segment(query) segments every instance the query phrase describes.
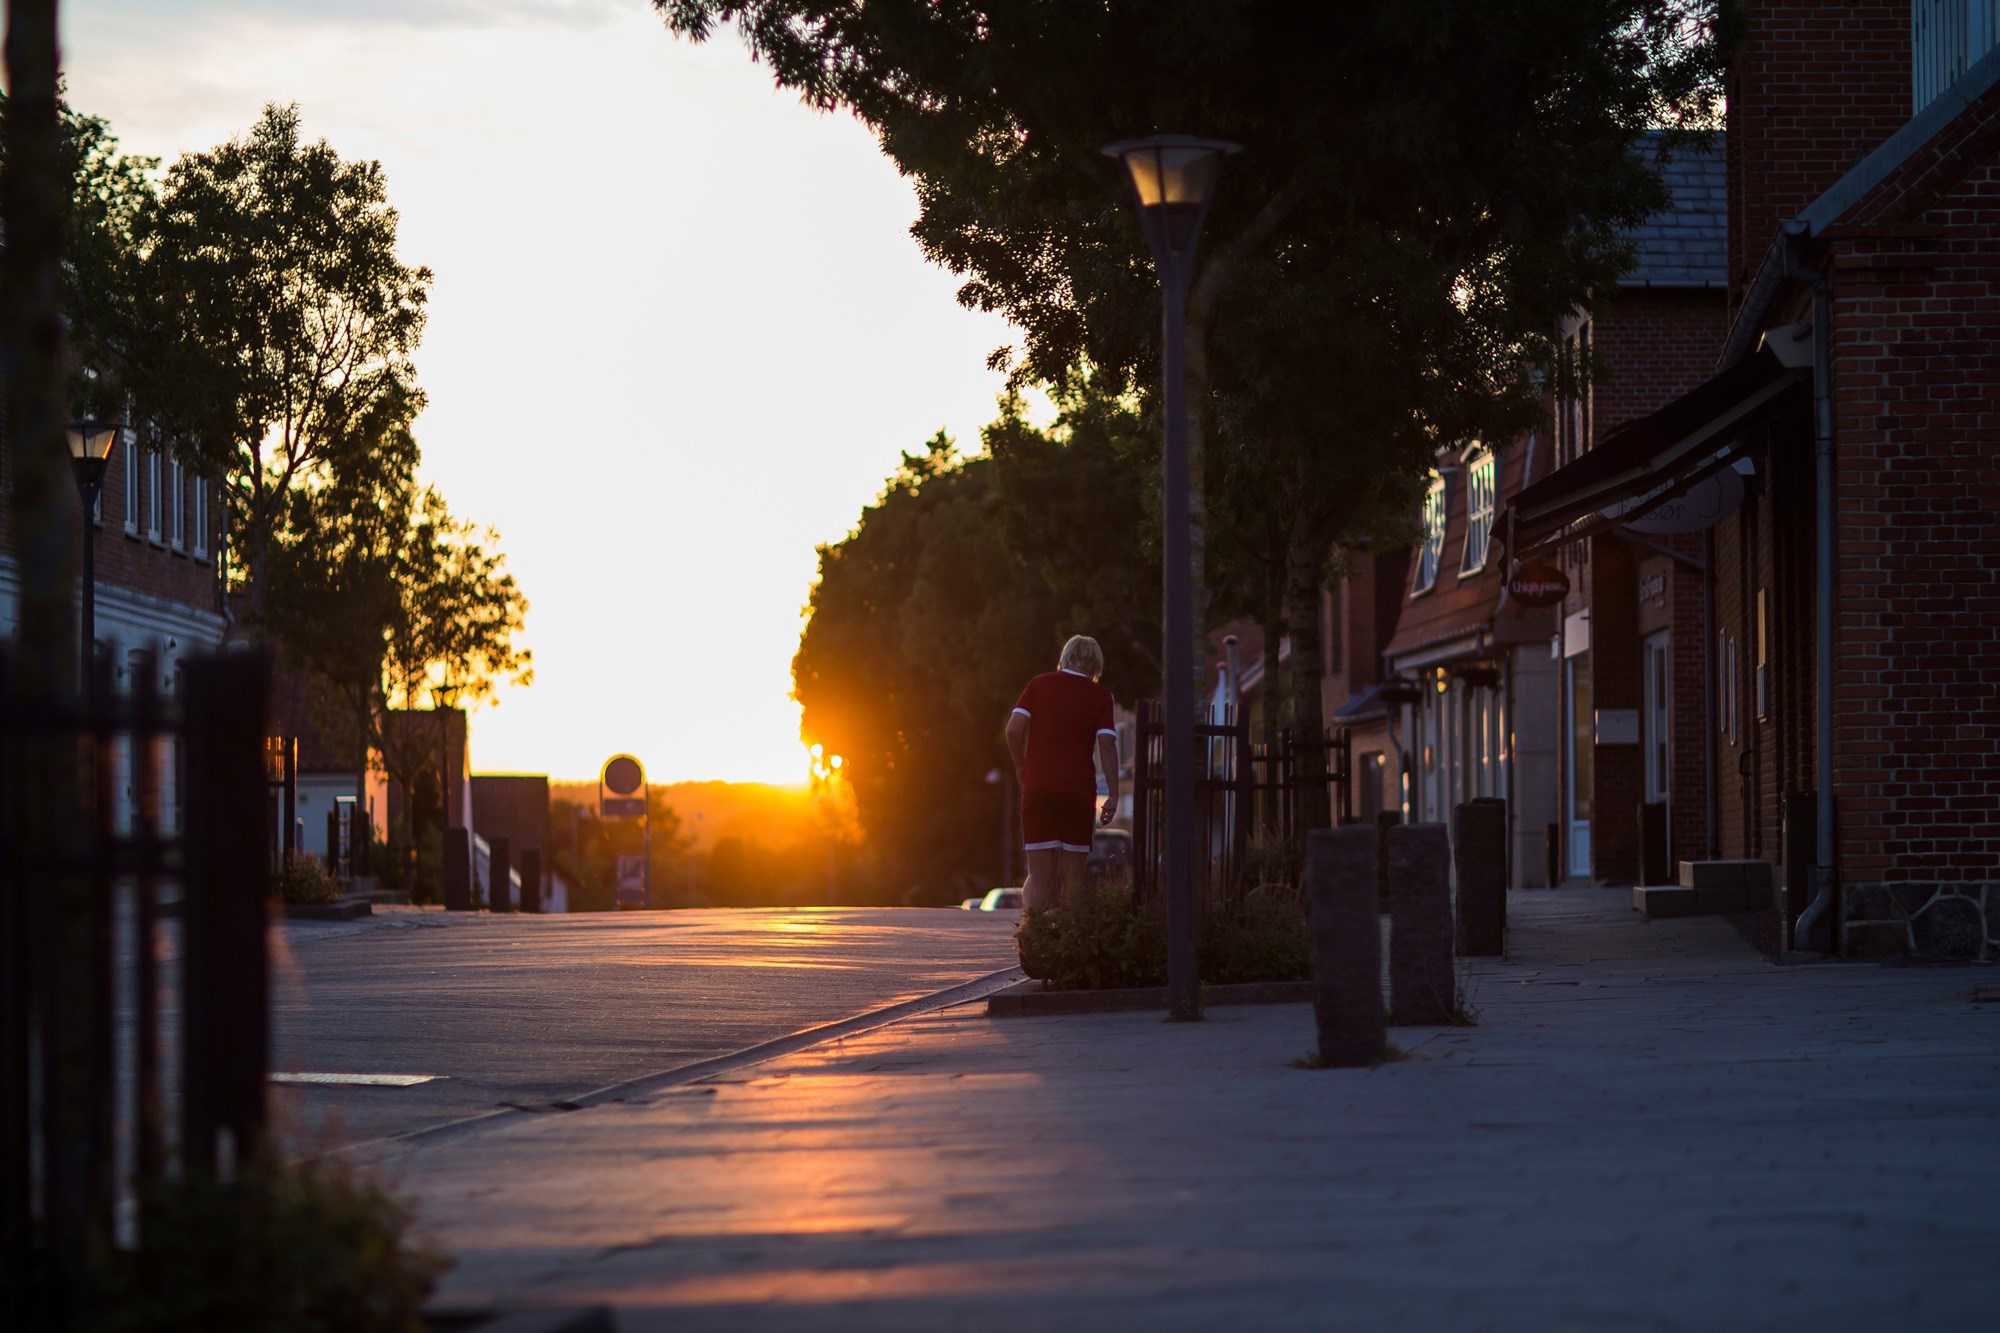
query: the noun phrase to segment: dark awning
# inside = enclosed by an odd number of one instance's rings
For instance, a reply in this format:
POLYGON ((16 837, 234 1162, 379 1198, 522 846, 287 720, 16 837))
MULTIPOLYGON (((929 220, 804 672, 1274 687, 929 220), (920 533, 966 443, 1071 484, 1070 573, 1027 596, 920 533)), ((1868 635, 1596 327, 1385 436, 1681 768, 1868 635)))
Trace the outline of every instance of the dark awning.
POLYGON ((1722 466, 1741 442, 1735 429, 1795 384, 1809 378, 1809 371, 1784 367, 1772 351, 1764 348, 1652 414, 1627 423, 1608 433, 1602 442, 1566 466, 1521 490, 1511 506, 1514 558, 1561 543, 1619 521, 1629 521, 1673 497, 1679 489, 1722 466), (1641 501, 1596 522, 1579 523, 1637 496, 1641 501))

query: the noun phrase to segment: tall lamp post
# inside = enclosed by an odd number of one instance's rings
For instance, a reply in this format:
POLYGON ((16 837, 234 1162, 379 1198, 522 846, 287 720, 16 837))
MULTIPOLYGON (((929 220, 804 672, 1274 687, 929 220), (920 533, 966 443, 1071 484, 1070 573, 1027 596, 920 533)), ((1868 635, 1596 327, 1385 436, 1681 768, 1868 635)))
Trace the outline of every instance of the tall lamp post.
POLYGON ((83 541, 81 619, 81 684, 87 695, 91 688, 94 653, 94 536, 94 515, 112 452, 122 429, 122 423, 87 420, 72 423, 66 432, 75 478, 82 504, 82 535, 83 541))
POLYGON ((1200 996, 1195 943, 1195 905, 1193 900, 1195 708, 1192 657, 1195 633, 1190 575, 1191 525, 1184 367, 1186 294, 1193 274, 1196 242, 1211 200, 1222 157, 1240 150, 1234 143, 1167 134, 1108 145, 1101 151, 1123 162, 1132 185, 1142 229, 1156 259, 1163 295, 1162 365, 1165 418, 1163 474, 1163 632, 1165 760, 1164 864, 1169 916, 1168 953, 1170 1017, 1183 1022, 1200 1018, 1200 996))

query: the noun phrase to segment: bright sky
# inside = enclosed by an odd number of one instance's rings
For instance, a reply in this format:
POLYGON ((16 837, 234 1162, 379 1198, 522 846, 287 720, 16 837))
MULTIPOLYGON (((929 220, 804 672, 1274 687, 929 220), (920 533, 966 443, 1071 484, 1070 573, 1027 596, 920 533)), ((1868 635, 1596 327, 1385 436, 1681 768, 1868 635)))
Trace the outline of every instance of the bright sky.
POLYGON ((909 233, 915 196, 856 123, 805 110, 726 34, 699 48, 671 38, 647 0, 65 0, 64 57, 72 105, 107 118, 128 150, 171 159, 246 132, 266 102, 299 102, 308 137, 328 139, 344 157, 380 159, 401 218, 400 252, 437 273, 418 371, 431 403, 417 425, 427 473, 459 515, 494 525, 527 597, 536 682, 474 717, 474 768, 587 778, 615 751, 637 753, 653 779, 802 780, 805 770, 788 674, 820 542, 844 536, 899 458, 941 426, 972 449, 1002 387, 984 357, 1012 336, 1003 321, 959 308, 952 276, 925 263, 909 233))

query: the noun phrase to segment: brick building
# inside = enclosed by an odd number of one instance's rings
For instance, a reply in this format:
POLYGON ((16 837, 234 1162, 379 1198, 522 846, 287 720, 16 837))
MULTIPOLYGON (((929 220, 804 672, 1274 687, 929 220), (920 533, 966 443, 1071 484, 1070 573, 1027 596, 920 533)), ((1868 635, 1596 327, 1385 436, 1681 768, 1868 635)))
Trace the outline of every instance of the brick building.
POLYGON ((1520 550, 1554 542, 1599 544, 1620 526, 1676 506, 1708 509, 1715 626, 1703 646, 1716 774, 1714 855, 1772 866, 1774 939, 1812 947, 1993 957, 2000 938, 2000 497, 1990 452, 2000 432, 2000 7, 1988 0, 1837 4, 1747 0, 1729 87, 1729 326, 1708 380, 1610 435, 1516 508, 1520 550))
MULTIPOLYGON (((126 430, 114 446, 91 527, 95 566, 94 631, 96 655, 109 662, 115 688, 129 689, 147 651, 156 653, 161 687, 173 690, 182 658, 217 647, 226 632, 217 557, 221 536, 221 499, 213 485, 161 451, 143 446, 135 432, 126 430)), ((0 459, 0 638, 12 639, 17 629, 22 586, 11 509, 4 499, 12 459, 0 459)), ((130 812, 129 758, 121 744, 116 752, 118 804, 114 817, 122 822, 130 812)), ((178 803, 168 763, 163 815, 169 829, 176 827, 178 803)))

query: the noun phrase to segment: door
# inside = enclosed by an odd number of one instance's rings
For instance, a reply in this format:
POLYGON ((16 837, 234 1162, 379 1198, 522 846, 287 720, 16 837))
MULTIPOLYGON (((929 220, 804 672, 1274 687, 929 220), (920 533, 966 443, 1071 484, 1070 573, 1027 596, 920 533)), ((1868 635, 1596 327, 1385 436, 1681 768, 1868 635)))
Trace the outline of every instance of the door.
POLYGON ((1668 882, 1673 862, 1671 839, 1672 744, 1671 631, 1660 631, 1648 637, 1642 644, 1642 730, 1645 808, 1641 815, 1642 877, 1648 883, 1668 882))
POLYGON ((1566 792, 1568 876, 1588 879, 1591 874, 1591 802, 1594 783, 1594 719, 1589 656, 1587 651, 1569 657, 1564 663, 1568 755, 1566 792))

